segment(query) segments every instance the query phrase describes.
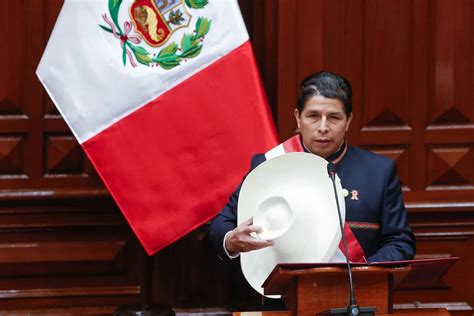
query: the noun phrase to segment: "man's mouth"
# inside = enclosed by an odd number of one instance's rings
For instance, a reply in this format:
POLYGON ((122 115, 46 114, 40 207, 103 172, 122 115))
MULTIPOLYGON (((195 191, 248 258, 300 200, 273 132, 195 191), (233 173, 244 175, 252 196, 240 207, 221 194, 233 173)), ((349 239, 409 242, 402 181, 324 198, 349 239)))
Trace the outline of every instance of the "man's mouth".
POLYGON ((329 139, 316 139, 315 141, 319 143, 328 143, 332 141, 329 139))
POLYGON ((316 146, 317 146, 321 148, 324 148, 330 146, 332 142, 331 141, 330 139, 317 139, 315 140, 316 146))

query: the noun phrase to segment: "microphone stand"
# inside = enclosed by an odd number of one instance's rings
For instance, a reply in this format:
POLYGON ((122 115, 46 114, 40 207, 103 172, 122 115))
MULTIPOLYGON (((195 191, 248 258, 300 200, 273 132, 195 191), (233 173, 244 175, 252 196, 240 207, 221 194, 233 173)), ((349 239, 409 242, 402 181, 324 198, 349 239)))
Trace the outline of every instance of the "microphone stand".
POLYGON ((317 314, 322 316, 325 315, 337 315, 360 316, 368 316, 375 315, 375 307, 359 307, 356 301, 355 292, 353 286, 352 271, 349 259, 349 254, 344 233, 343 223, 342 218, 336 186, 335 182, 336 170, 334 163, 329 162, 327 166, 328 174, 332 181, 336 202, 339 220, 339 224, 342 236, 343 243, 347 266, 349 279, 349 287, 350 291, 349 302, 348 306, 343 308, 333 308, 327 311, 317 314))

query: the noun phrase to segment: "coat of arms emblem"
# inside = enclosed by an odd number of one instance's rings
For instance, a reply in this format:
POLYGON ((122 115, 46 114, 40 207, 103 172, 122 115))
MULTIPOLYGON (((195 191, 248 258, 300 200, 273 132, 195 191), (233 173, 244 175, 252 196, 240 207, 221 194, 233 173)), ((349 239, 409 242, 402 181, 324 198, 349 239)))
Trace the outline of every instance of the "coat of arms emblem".
POLYGON ((165 69, 172 69, 180 64, 182 60, 193 58, 200 54, 202 48, 205 35, 209 32, 211 21, 204 17, 197 18, 194 30, 190 33, 184 33, 179 44, 175 42, 168 43, 171 36, 177 29, 189 27, 192 20, 192 15, 189 10, 204 8, 208 4, 208 0, 133 0, 128 9, 130 21, 124 21, 123 25, 119 20, 119 12, 123 0, 108 0, 109 15, 103 13, 102 18, 108 25, 98 25, 104 30, 114 35, 120 42, 122 49, 122 59, 125 67, 128 59, 133 68, 137 66, 137 62, 146 66, 154 67, 158 66, 165 69), (154 49, 164 46, 160 51, 154 53, 154 49), (142 41, 149 47, 139 46, 142 41))
POLYGON ((187 11, 183 0, 137 0, 130 6, 130 15, 132 18, 137 32, 141 34, 144 40, 151 46, 155 47, 160 46, 165 43, 173 31, 181 27, 189 26, 191 16, 187 11))

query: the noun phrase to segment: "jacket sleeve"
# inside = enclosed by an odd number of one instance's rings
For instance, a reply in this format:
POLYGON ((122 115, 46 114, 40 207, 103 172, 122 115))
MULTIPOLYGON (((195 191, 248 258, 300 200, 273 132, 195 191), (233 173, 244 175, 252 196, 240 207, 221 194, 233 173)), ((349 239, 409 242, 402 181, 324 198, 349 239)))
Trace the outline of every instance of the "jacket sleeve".
POLYGON ((209 234, 212 245, 216 251, 219 258, 223 260, 229 260, 229 259, 225 252, 223 247, 224 237, 226 233, 234 229, 237 225, 237 208, 238 198, 242 183, 240 184, 230 197, 227 203, 221 211, 213 220, 211 224, 209 234))
MULTIPOLYGON (((227 256, 223 247, 224 237, 226 233, 234 229, 237 225, 237 208, 240 190, 242 186, 243 180, 230 197, 227 203, 221 211, 213 220, 210 227, 209 233, 210 241, 212 245, 216 251, 219 257, 223 260, 230 260, 228 256, 227 256)), ((253 156, 251 163, 251 168, 249 172, 265 160, 264 155, 259 155, 253 156)), ((244 179, 248 175, 248 172, 244 179)))
POLYGON ((390 160, 390 165, 385 182, 383 205, 383 209, 381 214, 380 247, 378 251, 372 256, 368 258, 369 262, 408 260, 413 259, 416 251, 414 236, 407 222, 407 212, 404 205, 402 192, 396 172, 396 167, 394 162, 390 160))

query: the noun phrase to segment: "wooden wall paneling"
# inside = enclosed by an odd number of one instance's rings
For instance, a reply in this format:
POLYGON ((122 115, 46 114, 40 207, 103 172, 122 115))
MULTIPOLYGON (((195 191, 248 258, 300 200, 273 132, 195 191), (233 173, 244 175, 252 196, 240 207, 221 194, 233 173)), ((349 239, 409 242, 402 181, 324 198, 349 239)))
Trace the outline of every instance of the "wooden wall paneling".
POLYGON ((0 164, 0 171, 3 178, 26 178, 24 167, 25 160, 25 140, 24 136, 16 134, 5 136, 0 137, 0 153, 1 157, 0 164))
POLYGON ((412 117, 411 127, 412 131, 410 135, 411 140, 410 144, 411 148, 410 165, 413 171, 409 175, 409 181, 411 190, 416 191, 423 191, 425 187, 425 176, 427 168, 425 161, 425 150, 426 152, 424 132, 426 124, 426 120, 428 93, 429 62, 431 58, 431 54, 429 50, 429 35, 430 31, 429 22, 429 9, 430 1, 413 1, 412 32, 412 50, 411 54, 412 58, 412 70, 410 85, 412 95, 410 109, 410 113, 412 117))
POLYGON ((412 119, 410 115, 411 94, 410 85, 412 70, 411 45, 413 44, 412 31, 412 1, 385 2, 375 1, 367 1, 365 6, 363 31, 364 35, 364 47, 363 106, 363 129, 374 127, 386 127, 410 129, 412 119))
POLYGON ((296 70, 296 61, 299 56, 298 54, 301 49, 298 45, 300 41, 296 34, 302 19, 298 10, 298 1, 280 1, 278 6, 277 23, 278 40, 277 43, 277 82, 276 86, 277 92, 277 107, 278 119, 277 124, 280 137, 283 140, 294 134, 296 127, 294 116, 292 115, 295 107, 296 98, 298 91, 298 80, 296 70))
POLYGON ((9 45, 0 51, 0 127, 1 131, 0 140, 0 178, 4 181, 16 181, 16 179, 26 179, 28 170, 26 156, 29 140, 26 134, 28 117, 27 106, 23 92, 27 85, 24 81, 25 71, 23 65, 28 62, 28 46, 25 40, 28 26, 22 22, 23 4, 17 3, 4 3, 5 8, 2 13, 2 20, 5 21, 0 28, 1 37, 7 40, 9 45), (17 30, 19 36, 12 36, 10 27, 17 30))
POLYGON ((470 271, 474 263, 473 261, 472 250, 474 246, 474 215, 472 211, 441 210, 433 208, 428 210, 428 214, 412 209, 410 215, 410 221, 417 238, 417 252, 419 256, 459 256, 460 260, 450 269, 443 279, 441 284, 430 288, 401 289, 396 291, 395 298, 395 302, 408 302, 416 300, 423 302, 434 302, 463 301, 470 302, 471 306, 474 300, 473 277, 470 271))
POLYGON ((19 34, 23 34, 22 11, 22 5, 18 3, 9 3, 5 2, 1 15, 3 22, 0 28, 1 38, 7 40, 9 44, 7 49, 1 49, 0 54, 0 115, 21 115, 25 113, 22 107, 21 91, 22 73, 22 60, 25 59, 24 52, 27 50, 21 50, 23 42, 21 37, 11 36, 10 32, 10 28, 19 30, 19 34))
POLYGON ((279 115, 276 101, 277 97, 277 87, 275 78, 278 76, 278 52, 277 48, 278 38, 278 18, 277 14, 278 4, 274 1, 269 0, 256 2, 250 0, 251 4, 254 8, 253 13, 252 25, 255 25, 249 29, 251 39, 253 43, 260 43, 257 45, 253 45, 258 65, 262 76, 262 80, 267 94, 269 103, 275 123, 278 121, 279 115))
POLYGON ((473 198, 473 184, 474 178, 471 166, 474 161, 473 151, 474 135, 474 127, 473 123, 474 111, 472 104, 474 78, 473 71, 472 42, 473 29, 471 13, 474 5, 469 1, 458 1, 454 7, 450 2, 440 0, 433 3, 430 8, 431 25, 433 30, 430 34, 430 49, 434 57, 430 61, 430 75, 429 87, 430 95, 428 104, 426 133, 426 159, 428 167, 426 178, 426 190, 436 190, 439 196, 449 196, 453 190, 458 190, 473 198))
MULTIPOLYGON (((179 308, 228 306, 244 302, 239 300, 239 295, 251 294, 251 289, 242 284, 243 279, 232 282, 232 275, 228 272, 231 268, 227 262, 222 262, 216 255, 209 242, 206 238, 207 228, 205 226, 196 230, 154 255, 152 265, 153 303, 158 304, 167 304, 179 308)), ((246 301, 251 307, 252 301, 246 301)), ((232 268, 240 269, 239 265, 232 268)))
POLYGON ((434 56, 433 87, 434 94, 430 100, 429 123, 433 125, 450 125, 454 124, 465 125, 474 121, 474 110, 466 104, 466 100, 472 100, 473 94, 472 89, 473 83, 473 57, 471 52, 473 31, 472 22, 472 14, 473 6, 472 1, 458 1, 455 6, 449 1, 438 0, 433 3, 433 9, 434 28, 432 34, 432 47, 434 56))
POLYGON ((84 157, 80 146, 72 135, 46 135, 45 140, 45 147, 44 152, 45 156, 43 169, 46 177, 52 177, 67 174, 79 175, 83 172, 84 157))
POLYGON ((474 172, 472 166, 474 162, 474 149, 472 145, 465 144, 461 144, 457 146, 440 146, 434 145, 428 146, 427 159, 427 165, 429 172, 427 175, 427 183, 429 188, 444 187, 453 187, 464 188, 472 190, 474 185, 474 172))
MULTIPOLYGON (((324 68, 323 63, 323 54, 325 46, 325 23, 326 21, 324 12, 324 1, 320 0, 314 1, 304 0, 302 1, 295 1, 297 8, 296 15, 292 15, 292 19, 296 20, 296 29, 292 30, 296 41, 293 45, 297 47, 292 67, 295 67, 296 77, 294 78, 296 82, 294 83, 286 80, 282 80, 282 84, 299 86, 299 82, 304 78, 315 71, 324 68)), ((295 104, 296 96, 300 89, 297 89, 291 105, 294 110, 295 104)), ((290 36, 285 36, 285 40, 289 41, 290 36)), ((288 115, 292 113, 291 111, 288 115)))
POLYGON ((278 10, 278 2, 271 0, 254 1, 250 0, 239 0, 240 7, 249 35, 260 72, 265 90, 275 123, 278 121, 278 113, 276 101, 277 87, 277 81, 278 65, 277 61, 278 51, 277 47, 278 39, 278 10))
POLYGON ((0 313, 23 306, 33 308, 45 307, 54 308, 62 306, 66 307, 93 306, 111 304, 115 306, 126 303, 135 303, 139 301, 140 287, 139 283, 140 245, 114 204, 107 196, 85 200, 71 197, 50 199, 48 196, 25 199, 16 198, 9 200, 7 195, 3 195, 0 210, 0 313))

